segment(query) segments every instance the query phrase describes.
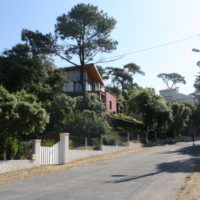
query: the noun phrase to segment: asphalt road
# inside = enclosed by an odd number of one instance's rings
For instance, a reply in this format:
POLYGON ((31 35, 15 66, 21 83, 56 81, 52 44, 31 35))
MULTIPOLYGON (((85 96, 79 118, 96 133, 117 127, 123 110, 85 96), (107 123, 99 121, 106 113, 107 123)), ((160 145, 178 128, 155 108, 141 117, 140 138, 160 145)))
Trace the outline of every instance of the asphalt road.
POLYGON ((191 172, 194 168, 194 163, 199 161, 200 146, 193 148, 191 143, 184 144, 168 145, 160 147, 156 147, 128 155, 90 165, 69 169, 59 172, 14 183, 0 186, 0 200, 18 200, 22 199, 27 200, 108 200, 175 200, 176 192, 182 184, 187 173, 191 172))

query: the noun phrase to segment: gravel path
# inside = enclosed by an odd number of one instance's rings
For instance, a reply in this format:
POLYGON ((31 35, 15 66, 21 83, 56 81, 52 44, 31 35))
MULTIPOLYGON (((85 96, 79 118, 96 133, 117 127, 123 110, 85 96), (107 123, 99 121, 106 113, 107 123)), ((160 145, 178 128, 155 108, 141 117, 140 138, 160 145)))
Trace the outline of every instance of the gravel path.
POLYGON ((149 199, 154 200, 172 200, 176 198, 176 192, 180 187, 184 180, 185 175, 193 170, 194 164, 198 159, 199 147, 192 148, 191 143, 181 143, 183 144, 172 145, 168 145, 160 147, 150 148, 146 150, 94 164, 76 167, 59 172, 14 183, 0 186, 0 199, 5 200, 23 199, 34 200, 38 199, 47 200, 80 200, 130 200, 134 199, 139 200, 145 200, 149 199))

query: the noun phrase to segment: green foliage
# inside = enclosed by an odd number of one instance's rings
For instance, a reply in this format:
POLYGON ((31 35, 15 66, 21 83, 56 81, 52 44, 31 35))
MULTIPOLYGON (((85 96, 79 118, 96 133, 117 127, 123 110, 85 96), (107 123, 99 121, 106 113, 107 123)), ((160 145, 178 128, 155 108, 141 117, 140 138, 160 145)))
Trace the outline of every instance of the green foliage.
POLYGON ((82 111, 84 112, 78 112, 72 113, 66 117, 65 122, 65 129, 66 131, 71 133, 73 137, 74 136, 78 136, 92 138, 100 137, 100 135, 111 135, 113 134, 113 130, 112 129, 106 121, 105 119, 96 115, 95 112, 87 110, 82 111))
POLYGON ((138 74, 144 75, 144 73, 139 66, 133 63, 131 63, 124 65, 123 68, 119 68, 109 67, 106 68, 104 73, 106 74, 106 79, 110 79, 112 83, 112 85, 108 86, 107 87, 108 90, 117 97, 117 112, 120 113, 124 113, 129 114, 130 112, 128 103, 129 97, 133 91, 134 90, 138 89, 140 87, 135 83, 134 82, 134 77, 137 73, 138 74))
POLYGON ((145 145, 148 145, 149 143, 150 142, 148 137, 143 137, 145 138, 141 138, 140 142, 145 145))
POLYGON ((100 148, 101 142, 100 144, 100 139, 96 138, 92 138, 92 144, 95 148, 95 150, 99 150, 100 148))
POLYGON ((191 110, 193 111, 192 114, 191 119, 193 124, 197 127, 198 131, 200 128, 200 102, 197 102, 194 109, 191 110))
MULTIPOLYGON (((200 100, 199 96, 200 98, 200 74, 198 71, 198 75, 196 77, 194 85, 195 89, 195 91, 193 95, 198 99, 198 102, 200 100)), ((198 61, 197 64, 198 67, 200 67, 200 61, 198 61)))
POLYGON ((49 117, 47 113, 42 107, 40 103, 38 103, 36 97, 34 99, 34 96, 32 95, 27 94, 25 91, 20 92, 16 93, 17 100, 16 110, 15 110, 18 115, 18 119, 15 121, 15 125, 14 129, 19 133, 23 134, 27 134, 27 135, 34 132, 43 132, 47 123, 48 123, 49 119, 49 117))
POLYGON ((80 111, 87 110, 93 111, 98 114, 103 114, 104 111, 105 113, 105 107, 97 94, 93 93, 89 93, 85 98, 85 99, 81 96, 77 97, 76 100, 76 109, 80 111))
POLYGON ((17 154, 18 150, 18 140, 16 138, 10 137, 9 137, 7 141, 5 142, 7 142, 6 146, 6 150, 7 158, 9 159, 13 159, 13 157, 17 154))
POLYGON ((130 84, 132 84, 133 79, 132 78, 129 73, 124 70, 125 69, 119 68, 108 67, 107 70, 107 74, 110 76, 111 80, 115 87, 118 87, 122 89, 123 90, 125 85, 130 84))
POLYGON ((126 107, 127 109, 128 104, 127 100, 121 95, 119 96, 117 96, 117 112, 120 113, 125 113, 126 111, 126 107))
POLYGON ((30 48, 30 50, 33 56, 40 57, 45 57, 50 54, 52 54, 54 49, 55 49, 55 44, 56 40, 52 35, 51 33, 43 35, 43 34, 38 31, 36 31, 34 32, 27 29, 23 29, 21 33, 21 37, 22 41, 26 42, 26 43, 30 48))
POLYGON ((129 63, 125 65, 124 66, 123 68, 128 70, 128 71, 132 76, 136 74, 137 73, 142 75, 146 75, 145 74, 141 69, 142 68, 134 63, 129 63))
POLYGON ((18 44, 11 49, 3 52, 2 56, 0 56, 0 82, 8 91, 13 92, 19 91, 23 89, 30 93, 32 93, 40 97, 42 94, 44 99, 44 92, 51 91, 61 92, 63 87, 63 78, 61 72, 54 72, 54 66, 52 62, 46 57, 39 56, 32 52, 32 46, 28 46, 27 44, 18 44))
POLYGON ((167 129, 171 120, 172 116, 171 115, 171 111, 166 102, 163 98, 155 94, 154 90, 150 89, 138 89, 140 90, 135 90, 132 94, 129 101, 131 111, 134 112, 138 113, 142 115, 143 123, 145 130, 148 133, 155 133, 162 132, 164 133, 167 129))
POLYGON ((75 103, 76 103, 75 99, 72 98, 63 93, 63 94, 58 95, 53 97, 53 99, 47 103, 45 105, 46 110, 50 113, 50 118, 49 123, 47 127, 47 131, 53 131, 51 130, 58 131, 63 131, 64 127, 64 123, 66 116, 73 112, 75 108, 75 103))
POLYGON ((181 133, 188 125, 189 119, 190 121, 190 117, 192 114, 192 109, 190 105, 189 104, 181 103, 173 103, 171 106, 173 117, 173 122, 171 126, 172 131, 173 129, 174 137, 181 133))
POLYGON ((107 87, 106 85, 106 89, 114 95, 117 96, 122 95, 122 93, 121 89, 115 86, 108 85, 107 87))
POLYGON ((49 117, 45 110, 42 108, 41 104, 37 102, 37 98, 34 95, 26 93, 25 91, 18 92, 14 94, 9 93, 3 86, 0 86, 0 139, 1 143, 0 148, 1 153, 6 148, 13 155, 15 154, 17 147, 16 140, 20 138, 24 135, 28 135, 35 132, 40 132, 44 131, 46 124, 48 123, 49 117))
POLYGON ((48 115, 46 112, 37 101, 37 98, 33 95, 29 94, 24 91, 18 92, 14 94, 9 93, 6 89, 1 86, 0 87, 0 132, 2 133, 8 134, 8 136, 17 136, 20 134, 29 134, 35 131, 41 132, 44 130, 45 126, 48 121, 48 115))
POLYGON ((101 66, 96 66, 97 69, 100 75, 103 80, 108 80, 109 78, 109 77, 106 73, 106 69, 101 66))
POLYGON ((65 55, 67 59, 71 60, 71 58, 76 54, 80 59, 80 63, 82 66, 91 61, 98 52, 109 52, 112 50, 116 49, 117 42, 111 39, 110 38, 110 32, 114 29, 116 22, 113 18, 109 18, 106 13, 103 13, 103 11, 98 11, 98 8, 94 6, 89 4, 84 4, 82 3, 75 6, 66 14, 60 15, 62 16, 57 17, 57 23, 55 26, 57 35, 63 40, 67 40, 69 44, 69 48, 65 51, 65 55))
POLYGON ((181 84, 186 84, 185 78, 179 74, 177 73, 161 73, 157 75, 157 77, 162 79, 163 81, 167 86, 167 87, 172 89, 173 88, 177 85, 175 84, 183 83, 181 84), (170 84, 171 82, 171 86, 170 84))
POLYGON ((0 133, 0 159, 3 159, 3 156, 2 156, 5 150, 6 150, 6 155, 7 159, 13 159, 13 157, 15 157, 17 153, 19 146, 18 147, 18 142, 17 138, 13 137, 6 137, 6 135, 2 133, 0 133))
POLYGON ((126 113, 118 113, 117 118, 124 120, 131 121, 135 123, 142 123, 134 118, 133 117, 133 116, 125 114, 126 113))
POLYGON ((55 25, 55 29, 56 35, 48 34, 43 35, 41 32, 37 31, 34 32, 26 29, 22 31, 22 40, 26 42, 30 47, 34 55, 43 54, 41 55, 53 54, 61 58, 74 65, 78 65, 78 63, 73 62, 72 59, 75 55, 79 57, 80 65, 83 66, 89 62, 91 62, 96 55, 101 52, 109 52, 116 49, 117 42, 111 39, 110 36, 111 31, 114 29, 116 22, 113 18, 109 18, 103 11, 99 11, 97 7, 89 4, 84 4, 82 3, 75 6, 66 14, 57 17, 57 24, 55 25), (57 39, 61 39, 65 43, 60 44, 57 39), (67 42, 69 45, 65 46, 67 42))
POLYGON ((57 141, 55 140, 51 140, 53 139, 49 140, 51 139, 46 139, 42 140, 41 144, 42 146, 51 147, 57 143, 57 141))
POLYGON ((134 80, 133 78, 135 74, 138 74, 145 75, 145 74, 138 65, 137 65, 133 63, 131 63, 124 65, 123 68, 109 67, 106 68, 106 71, 107 79, 111 79, 112 82, 114 86, 122 89, 122 91, 126 89, 132 89, 136 86, 135 85, 133 81, 134 80))
POLYGON ((55 37, 51 34, 45 34, 45 35, 38 31, 22 30, 22 39, 30 48, 32 55, 39 55, 43 57, 53 54, 57 56, 71 64, 75 66, 81 66, 80 71, 80 83, 82 86, 84 92, 84 96, 86 96, 86 87, 84 79, 84 66, 92 61, 98 53, 109 52, 116 49, 117 41, 111 40, 110 35, 111 31, 114 29, 116 22, 113 18, 109 18, 103 11, 99 11, 97 7, 89 4, 84 4, 82 3, 75 6, 66 14, 57 17, 57 23, 55 26, 55 37), (74 57, 78 57, 78 59, 73 59, 74 57), (63 44, 59 43, 63 40, 63 44))
POLYGON ((69 140, 69 149, 73 149, 74 145, 74 144, 72 140, 69 140))

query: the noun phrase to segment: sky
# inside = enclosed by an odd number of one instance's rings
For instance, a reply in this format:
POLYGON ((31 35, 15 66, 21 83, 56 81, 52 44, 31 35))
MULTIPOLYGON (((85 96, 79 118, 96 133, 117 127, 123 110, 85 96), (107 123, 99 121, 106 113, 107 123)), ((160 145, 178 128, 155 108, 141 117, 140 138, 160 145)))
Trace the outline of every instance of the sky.
MULTIPOLYGON (((154 87, 157 93, 162 89, 166 88, 161 79, 157 78, 158 73, 178 73, 185 77, 186 81, 186 85, 178 85, 180 93, 189 94, 195 91, 193 87, 196 74, 200 71, 196 64, 200 58, 200 53, 193 52, 192 48, 200 48, 200 0, 122 0, 45 0, 2 0, 0 3, 0 29, 0 53, 21 42, 21 30, 24 28, 32 30, 38 30, 43 33, 54 32, 54 26, 56 23, 56 18, 64 13, 67 13, 74 6, 79 3, 90 3, 107 13, 109 17, 113 17, 117 22, 115 29, 111 32, 111 38, 118 41, 117 50, 107 54, 99 55, 105 58, 121 55, 129 54, 121 59, 108 63, 100 64, 104 67, 110 66, 113 67, 123 67, 124 65, 132 62, 140 66, 145 73, 145 76, 137 75, 134 80, 142 87, 154 87), (158 48, 154 48, 147 51, 142 51, 138 53, 132 53, 142 49, 149 48, 170 42, 180 40, 189 37, 194 37, 171 45, 166 45, 158 48)), ((65 67, 70 65, 61 60, 55 59, 56 67, 65 67)))

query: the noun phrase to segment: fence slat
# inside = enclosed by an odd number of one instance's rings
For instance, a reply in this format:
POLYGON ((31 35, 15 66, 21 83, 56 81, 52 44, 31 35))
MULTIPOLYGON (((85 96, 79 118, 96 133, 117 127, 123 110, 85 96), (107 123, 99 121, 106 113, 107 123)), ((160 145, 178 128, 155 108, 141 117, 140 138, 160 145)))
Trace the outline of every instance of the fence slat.
POLYGON ((60 164, 60 142, 59 142, 54 145, 55 146, 50 147, 46 147, 42 146, 40 148, 40 164, 43 165, 47 165, 60 164))

